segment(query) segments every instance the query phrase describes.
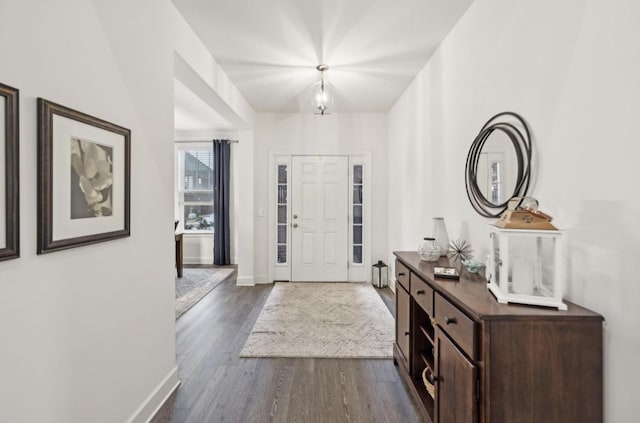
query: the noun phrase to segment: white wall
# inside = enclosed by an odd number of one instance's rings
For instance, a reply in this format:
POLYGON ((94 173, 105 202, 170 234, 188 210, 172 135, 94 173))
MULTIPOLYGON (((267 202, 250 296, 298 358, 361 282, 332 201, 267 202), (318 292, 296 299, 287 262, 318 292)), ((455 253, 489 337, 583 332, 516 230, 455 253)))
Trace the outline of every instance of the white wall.
POLYGON ((460 236, 470 240, 479 257, 488 249, 486 225, 492 221, 477 216, 466 199, 464 184, 464 163, 469 146, 484 122, 496 112, 509 110, 521 114, 531 125, 538 162, 537 181, 531 193, 540 200, 542 209, 555 217, 554 224, 568 231, 569 239, 567 298, 605 315, 605 414, 608 423, 630 423, 636 421, 640 406, 634 394, 635 381, 640 378, 640 361, 636 360, 640 345, 640 286, 634 266, 640 247, 640 202, 634 173, 638 163, 637 122, 640 111, 640 50, 636 42, 640 39, 640 3, 632 0, 601 1, 585 0, 515 2, 507 0, 476 0, 389 115, 389 186, 396 188, 389 190, 389 242, 390 250, 415 250, 420 238, 431 233, 431 217, 444 215, 451 239, 460 236))
POLYGON ((237 138, 239 142, 231 145, 231 193, 230 222, 232 235, 231 244, 232 262, 238 265, 236 281, 237 285, 253 285, 255 281, 255 256, 260 254, 255 250, 254 217, 254 147, 255 143, 253 131, 249 130, 238 131, 237 138))
POLYGON ((184 233, 183 238, 183 263, 186 265, 194 264, 211 265, 213 262, 213 234, 197 233, 192 234, 188 233, 184 233))
POLYGON ((173 189, 173 176, 173 49, 170 13, 173 5, 167 0, 112 1, 60 0, 52 2, 29 0, 4 0, 0 5, 0 15, 4 17, 0 30, 0 81, 20 89, 20 156, 21 258, 0 263, 0 375, 0 422, 106 422, 144 421, 177 381, 175 362, 173 231, 173 189), (132 129, 131 237, 44 255, 36 256, 36 97, 42 97, 132 129))
POLYGON ((387 114, 334 114, 322 116, 309 113, 279 114, 260 113, 256 116, 254 152, 255 172, 254 176, 255 198, 255 273, 257 282, 268 282, 268 232, 268 178, 269 152, 316 155, 370 153, 372 158, 372 193, 371 212, 372 240, 371 249, 372 261, 386 257, 387 247, 387 210, 386 206, 387 192, 387 161, 385 156, 387 151, 387 114), (266 211, 263 216, 259 216, 258 210, 266 211))

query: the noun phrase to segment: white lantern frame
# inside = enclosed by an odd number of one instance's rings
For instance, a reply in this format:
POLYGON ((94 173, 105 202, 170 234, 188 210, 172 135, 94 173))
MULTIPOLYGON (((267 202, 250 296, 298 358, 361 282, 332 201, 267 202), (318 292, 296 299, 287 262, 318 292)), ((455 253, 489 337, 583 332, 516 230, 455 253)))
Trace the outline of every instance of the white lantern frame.
POLYGON ((488 288, 496 298, 499 303, 517 303, 553 307, 563 310, 567 310, 567 306, 563 303, 562 298, 564 291, 564 266, 565 231, 555 230, 503 229, 490 224, 489 228, 490 244, 490 250, 488 268, 488 288), (516 237, 535 239, 535 256, 529 259, 532 265, 533 293, 520 293, 514 292, 514 273, 518 270, 514 264, 515 257, 517 253, 513 251, 517 247, 511 241, 516 237), (551 240, 553 264, 552 273, 545 278, 544 265, 543 240, 551 240))

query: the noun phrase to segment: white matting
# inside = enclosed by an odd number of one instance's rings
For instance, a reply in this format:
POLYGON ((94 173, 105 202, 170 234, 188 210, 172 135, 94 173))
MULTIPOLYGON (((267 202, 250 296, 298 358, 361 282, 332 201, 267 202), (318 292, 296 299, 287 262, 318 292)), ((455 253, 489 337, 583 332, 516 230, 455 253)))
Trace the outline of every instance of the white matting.
POLYGON ((364 283, 285 283, 275 284, 240 355, 242 357, 298 357, 321 358, 392 358, 392 346, 394 338, 394 319, 377 292, 371 285, 364 283))

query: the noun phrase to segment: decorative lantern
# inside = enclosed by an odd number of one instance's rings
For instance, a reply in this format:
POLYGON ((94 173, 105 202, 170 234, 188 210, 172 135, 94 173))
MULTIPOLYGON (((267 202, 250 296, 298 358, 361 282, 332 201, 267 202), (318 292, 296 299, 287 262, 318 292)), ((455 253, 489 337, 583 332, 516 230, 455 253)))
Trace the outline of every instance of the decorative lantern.
POLYGON ((490 252, 487 271, 489 283, 488 288, 495 296, 499 303, 517 303, 555 307, 566 311, 567 307, 562 301, 564 278, 564 232, 556 230, 537 230, 503 229, 490 225, 490 252))
POLYGON ((381 259, 377 263, 372 266, 372 283, 374 287, 379 288, 383 288, 388 286, 388 267, 381 259))

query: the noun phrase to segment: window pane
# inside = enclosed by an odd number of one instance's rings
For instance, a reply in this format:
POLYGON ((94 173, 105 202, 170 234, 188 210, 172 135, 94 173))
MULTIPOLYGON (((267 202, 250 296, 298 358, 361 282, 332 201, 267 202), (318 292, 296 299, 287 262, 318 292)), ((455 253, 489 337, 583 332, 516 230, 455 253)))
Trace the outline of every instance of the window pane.
POLYGON ((362 262, 362 246, 354 246, 353 249, 353 263, 356 263, 361 264, 362 262))
POLYGON ((362 185, 354 185, 353 190, 353 203, 356 204, 362 204, 363 196, 363 189, 362 185))
POLYGON ((286 245, 278 245, 277 250, 278 248, 277 257, 277 263, 282 264, 282 263, 286 263, 286 245))
POLYGON ((490 191, 491 201, 495 204, 499 204, 503 201, 502 188, 503 185, 502 180, 502 163, 498 160, 493 160, 490 165, 490 176, 491 180, 490 191))
POLYGON ((362 224, 362 206, 360 205, 354 205, 353 210, 353 223, 356 224, 362 224))
POLYGON ((285 225, 278 225, 277 243, 280 244, 286 244, 286 232, 287 226, 285 225))
POLYGON ((278 203, 282 204, 286 204, 287 202, 287 186, 285 185, 278 185, 278 203))
POLYGON ((287 166, 285 165, 278 165, 278 183, 281 184, 286 184, 287 182, 287 166))
POLYGON ((353 195, 352 200, 353 204, 352 231, 353 229, 352 241, 353 263, 358 264, 363 264, 363 204, 363 165, 353 165, 353 195))
POLYGON ((285 206, 278 206, 278 222, 276 223, 283 224, 287 222, 287 207, 285 206))
POLYGON ((277 165, 277 214, 277 223, 278 223, 276 236, 277 240, 277 252, 276 263, 281 264, 287 264, 287 190, 287 165, 277 165))
POLYGON ((184 152, 184 182, 183 189, 188 190, 213 190, 213 150, 188 150, 184 152))
POLYGON ((353 244, 362 244, 362 226, 356 225, 354 225, 353 230, 353 244))
POLYGON ((185 230, 213 230, 214 217, 213 216, 213 205, 184 205, 184 216, 185 220, 184 225, 185 230))
POLYGON ((207 192, 184 192, 184 202, 204 202, 213 203, 213 194, 212 190, 207 192))
POLYGON ((353 169, 354 173, 354 184, 362 184, 363 182, 363 166, 361 165, 354 165, 353 169))

